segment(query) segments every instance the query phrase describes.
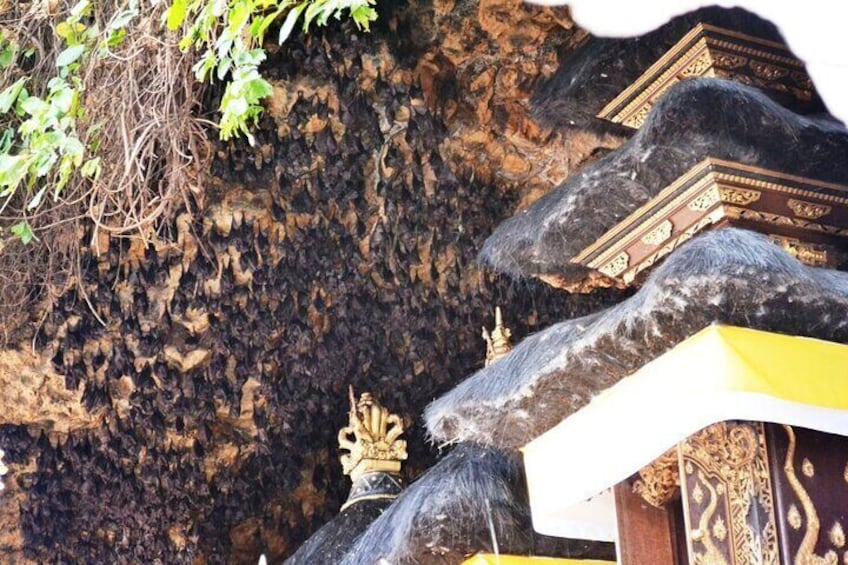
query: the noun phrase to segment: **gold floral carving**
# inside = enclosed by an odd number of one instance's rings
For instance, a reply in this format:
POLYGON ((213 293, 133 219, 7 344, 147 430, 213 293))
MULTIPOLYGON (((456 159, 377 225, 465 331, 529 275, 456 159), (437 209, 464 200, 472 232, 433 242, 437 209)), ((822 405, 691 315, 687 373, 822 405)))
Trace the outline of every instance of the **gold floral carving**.
POLYGON ((700 77, 709 71, 712 66, 713 62, 710 52, 708 50, 704 50, 692 61, 685 66, 678 74, 678 78, 691 78, 700 77))
POLYGON ((676 448, 668 451, 653 462, 639 471, 639 477, 633 485, 633 491, 641 496, 645 501, 654 506, 660 508, 664 506, 672 499, 680 484, 678 457, 676 448))
POLYGON ((727 529, 724 521, 720 515, 715 521, 713 525, 712 533, 715 538, 722 542, 724 541, 727 535, 727 529))
POLYGON ((745 219, 780 226, 793 227, 808 231, 822 233, 839 236, 848 236, 848 229, 830 225, 817 223, 802 219, 790 217, 731 206, 725 206, 726 217, 734 219, 745 219))
POLYGON ((846 543, 846 539, 844 530, 842 526, 839 522, 835 522, 831 528, 829 532, 829 539, 833 546, 840 549, 844 547, 846 543))
POLYGON ((636 129, 640 128, 646 119, 652 106, 650 103, 646 103, 637 111, 626 119, 622 121, 622 125, 636 129))
POLYGON ((704 492, 700 485, 701 484, 696 483, 695 487, 693 489, 692 493, 692 497, 699 506, 703 503, 704 497, 704 492))
POLYGON ((707 565, 728 565, 727 561, 721 551, 713 540, 713 534, 710 530, 708 524, 715 513, 718 506, 719 496, 716 489, 710 481, 706 479, 702 472, 698 472, 698 479, 706 488, 709 494, 709 501, 706 508, 700 516, 697 529, 690 532, 690 537, 693 541, 703 545, 705 551, 701 552, 693 551, 695 564, 707 565))
POLYGON ((720 199, 724 202, 735 205, 746 206, 759 200, 761 196, 761 192, 757 190, 745 189, 733 187, 725 187, 723 186, 719 188, 720 199))
POLYGON ((828 262, 828 255, 827 251, 812 244, 802 242, 796 238, 792 238, 776 235, 770 235, 770 240, 777 245, 778 245, 785 251, 803 263, 813 266, 825 266, 828 262))
POLYGON ((848 482, 848 463, 847 461, 843 472, 843 478, 847 484, 848 482))
POLYGON ((599 269, 604 274, 610 277, 615 277, 625 271, 629 265, 630 259, 629 255, 625 252, 621 252, 614 258, 605 265, 599 269))
POLYGON ((482 335, 487 347, 486 353, 485 366, 489 365, 498 359, 508 354, 513 348, 511 341, 512 333, 510 329, 504 326, 502 316, 502 312, 500 307, 496 307, 495 312, 495 326, 490 333, 484 326, 482 330, 482 335))
POLYGON ((396 473, 400 471, 402 461, 407 459, 406 441, 398 438, 404 433, 402 421, 399 416, 392 414, 369 393, 363 393, 356 402, 352 387, 349 392, 350 403, 349 424, 340 430, 338 436, 339 448, 349 452, 340 457, 344 474, 349 475, 355 481, 365 473, 379 471, 396 473))
POLYGON ((688 203, 688 208, 693 211, 706 211, 714 205, 719 202, 720 198, 719 192, 715 186, 713 186, 699 195, 688 203))
POLYGON ((797 507, 793 502, 790 506, 787 512, 787 521, 792 528, 796 530, 800 529, 803 523, 803 520, 797 507))
POLYGON ((673 230, 673 225, 670 220, 666 219, 642 237, 641 241, 648 245, 659 245, 670 238, 673 230))
POLYGON ((770 81, 778 80, 789 75, 790 71, 786 68, 763 62, 754 60, 749 65, 756 76, 765 80, 770 81))
MULTIPOLYGON (((834 551, 828 551, 823 557, 815 554, 815 547, 818 541, 821 526, 815 506, 810 496, 796 475, 794 460, 796 445, 796 440, 794 429, 790 426, 784 425, 783 427, 788 436, 788 446, 783 469, 789 485, 802 507, 806 524, 804 534, 794 559, 795 565, 837 565, 839 555, 834 551)), ((794 526, 790 520, 790 525, 797 530, 794 526)))
POLYGON ((691 436, 679 445, 681 462, 686 473, 688 496, 684 496, 684 502, 687 506, 687 523, 690 519, 697 522, 697 527, 687 524, 690 529, 690 554, 694 563, 711 564, 727 563, 740 564, 760 563, 778 565, 779 558, 773 500, 762 424, 741 422, 726 422, 711 426, 691 436), (749 517, 755 504, 760 518, 749 524, 749 517), (697 490, 701 490, 700 501, 696 497, 697 490), (697 508, 692 506, 693 501, 698 504, 697 508))
POLYGON ((726 69, 733 69, 746 66, 749 60, 749 59, 740 55, 716 51, 717 52, 713 52, 713 56, 716 66, 726 69))
POLYGON ((801 466, 802 472, 806 477, 810 478, 814 477, 815 473, 815 469, 813 463, 809 459, 805 457, 802 461, 802 465, 801 466))
POLYGON ((832 206, 794 199, 789 199, 787 202, 787 206, 791 209, 796 216, 809 219, 817 219, 829 214, 832 210, 832 206))

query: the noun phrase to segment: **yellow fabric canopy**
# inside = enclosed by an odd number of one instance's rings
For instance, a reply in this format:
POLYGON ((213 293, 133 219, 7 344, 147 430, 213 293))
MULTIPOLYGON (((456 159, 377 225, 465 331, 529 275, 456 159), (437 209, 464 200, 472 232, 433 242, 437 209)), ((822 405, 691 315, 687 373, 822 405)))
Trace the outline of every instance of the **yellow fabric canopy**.
POLYGON ((725 420, 749 420, 787 424, 848 436, 848 345, 716 324, 701 331, 597 396, 591 403, 524 447, 523 451, 535 530, 549 535, 611 540, 615 537, 615 520, 611 497, 601 494, 633 474, 683 439, 709 425, 725 420))
POLYGON ((483 554, 479 554, 464 561, 462 565, 614 565, 615 561, 608 561, 586 560, 559 558, 541 557, 528 557, 504 555, 483 554))

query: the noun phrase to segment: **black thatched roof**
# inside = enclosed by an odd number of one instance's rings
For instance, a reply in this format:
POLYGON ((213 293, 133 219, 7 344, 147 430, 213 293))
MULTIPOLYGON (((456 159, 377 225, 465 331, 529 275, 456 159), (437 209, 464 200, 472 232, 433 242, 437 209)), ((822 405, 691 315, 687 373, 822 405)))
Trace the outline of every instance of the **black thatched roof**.
POLYGON ((722 229, 697 237, 673 253, 649 278, 641 290, 626 301, 596 314, 560 323, 522 341, 509 355, 486 367, 434 402, 426 409, 425 418, 431 436, 438 442, 470 441, 501 447, 518 447, 540 435, 586 404, 591 398, 706 326, 719 323, 848 343, 848 273, 807 267, 770 242, 765 236, 738 229, 722 229))
POLYGON ((382 499, 375 500, 364 500, 344 509, 340 513, 311 536, 284 564, 289 565, 303 565, 332 564, 339 563, 354 542, 383 511, 391 504, 392 500, 382 499))
POLYGON ((756 90, 731 82, 714 79, 697 79, 677 84, 654 106, 645 123, 626 144, 575 175, 524 211, 502 223, 486 241, 478 258, 494 270, 515 275, 558 275, 579 280, 588 273, 584 267, 569 262, 571 258, 697 163, 708 156, 838 183, 848 182, 845 160, 848 155, 848 133, 842 125, 828 120, 805 118, 783 108, 756 90))
POLYGON ((495 550, 494 539, 501 553, 609 558, 615 553, 611 544, 552 538, 535 534, 532 529, 523 470, 517 453, 467 444, 458 446, 405 490, 350 548, 344 559, 331 562, 346 565, 373 565, 382 559, 393 565, 459 563, 470 554, 495 550))
MULTIPOLYGON (((726 9, 711 7, 688 13, 673 19, 653 32, 634 38, 605 38, 591 37, 578 49, 563 61, 554 76, 539 86, 531 101, 534 107, 534 117, 546 125, 554 127, 571 127, 597 129, 617 128, 611 124, 595 117, 602 108, 633 82, 670 48, 698 23, 706 23, 781 43, 783 39, 773 24, 741 9, 726 9)), ((823 107, 817 99, 807 110, 822 111, 823 107)))

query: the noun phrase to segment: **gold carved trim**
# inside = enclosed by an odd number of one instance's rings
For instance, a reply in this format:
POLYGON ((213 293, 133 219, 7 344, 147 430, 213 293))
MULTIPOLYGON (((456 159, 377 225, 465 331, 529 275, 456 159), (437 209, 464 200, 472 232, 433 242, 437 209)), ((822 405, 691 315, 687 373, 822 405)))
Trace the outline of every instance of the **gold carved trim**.
POLYGON ((670 240, 661 247, 649 255, 633 268, 622 276, 622 280, 627 284, 632 283, 638 274, 651 267, 678 247, 711 225, 719 221, 723 218, 723 211, 719 208, 711 212, 670 240))
POLYGON ((799 228, 808 231, 845 237, 848 236, 848 229, 838 227, 831 225, 812 222, 798 218, 792 218, 776 214, 728 206, 724 210, 728 218, 737 219, 745 219, 773 225, 792 227, 799 228))
POLYGON ((794 199, 789 199, 786 204, 796 216, 809 219, 817 219, 827 215, 831 212, 832 208, 831 206, 820 204, 794 199))
POLYGON ((600 110, 597 117, 638 129, 644 122, 652 106, 672 85, 681 80, 706 76, 722 76, 768 89, 789 92, 801 100, 808 100, 812 98, 811 82, 804 71, 803 63, 792 56, 784 45, 710 25, 697 24, 631 84, 600 110))
POLYGON ((690 210, 699 212, 708 210, 709 209, 720 201, 720 195, 717 187, 711 187, 711 188, 694 198, 687 206, 690 210))
POLYGON ((620 252, 617 256, 599 269, 604 275, 611 277, 615 277, 625 271, 629 265, 630 258, 627 252, 620 252))
POLYGON ((633 483, 633 491, 641 496, 646 502, 658 508, 665 506, 673 497, 679 489, 680 481, 677 448, 675 447, 658 458, 653 462, 639 471, 639 478, 633 483))
POLYGON ((673 230, 673 225, 670 220, 666 219, 657 226, 647 233, 641 238, 642 242, 648 245, 658 245, 669 239, 673 230))
MULTIPOLYGON (((848 206, 848 198, 827 194, 821 194, 793 186, 798 185, 848 194, 848 186, 831 183, 784 173, 759 167, 708 157, 679 177, 655 196, 605 233, 571 260, 574 263, 581 263, 638 222, 649 222, 668 213, 694 194, 698 194, 703 188, 712 184, 739 185, 762 191, 767 190, 787 194, 811 197, 821 200, 848 206), (653 214, 646 218, 647 213, 660 201, 664 200, 692 181, 692 185, 653 214), (710 170, 720 168, 734 170, 736 174, 724 171, 710 170), (762 180, 753 176, 764 176, 771 180, 762 180)), ((589 266, 597 268, 595 263, 603 260, 601 254, 589 266)), ((718 193, 708 198, 715 198, 714 203, 721 197, 718 193)), ((709 209, 708 205, 700 211, 709 209)))
POLYGON ((749 205, 759 200, 762 194, 759 190, 746 189, 731 187, 719 186, 719 193, 722 201, 731 204, 743 206, 749 205))
POLYGON ((818 267, 825 266, 828 264, 828 252, 812 244, 804 243, 797 239, 774 234, 770 234, 770 240, 789 254, 805 264, 818 267))

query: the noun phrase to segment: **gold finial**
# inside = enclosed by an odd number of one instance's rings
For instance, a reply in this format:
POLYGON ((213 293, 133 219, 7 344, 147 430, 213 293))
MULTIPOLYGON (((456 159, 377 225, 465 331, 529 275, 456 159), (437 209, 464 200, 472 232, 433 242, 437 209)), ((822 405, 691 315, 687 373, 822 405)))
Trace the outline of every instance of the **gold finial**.
POLYGON ((485 366, 488 366, 496 360, 508 354, 512 349, 512 345, 510 339, 512 335, 511 330, 503 325, 501 307, 495 307, 495 326, 491 333, 483 326, 482 337, 486 341, 487 347, 485 366))
POLYGON ((397 438, 403 434, 403 425, 399 416, 392 414, 375 399, 371 393, 363 393, 357 403, 352 386, 349 390, 350 407, 348 426, 341 429, 338 436, 339 447, 349 453, 341 455, 340 460, 345 474, 350 476, 354 482, 365 473, 380 471, 390 473, 398 473, 401 468, 401 462, 407 458, 406 441, 397 438))

